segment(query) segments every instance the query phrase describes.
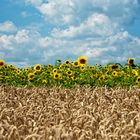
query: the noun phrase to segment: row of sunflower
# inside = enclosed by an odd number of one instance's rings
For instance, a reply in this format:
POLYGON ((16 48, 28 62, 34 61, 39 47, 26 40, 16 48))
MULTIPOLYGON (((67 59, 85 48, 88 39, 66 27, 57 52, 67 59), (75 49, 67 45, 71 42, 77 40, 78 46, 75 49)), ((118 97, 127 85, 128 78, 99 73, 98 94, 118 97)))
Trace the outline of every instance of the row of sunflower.
POLYGON ((62 63, 61 60, 57 60, 55 65, 49 64, 45 65, 37 64, 35 66, 31 67, 27 67, 22 69, 15 67, 16 66, 6 64, 4 60, 0 60, 0 84, 5 84, 17 86, 50 86, 59 85, 67 87, 72 87, 75 85, 89 85, 93 87, 100 86, 105 86, 105 85, 110 87, 119 86, 127 86, 140 85, 140 66, 135 64, 133 58, 128 58, 128 63, 122 66, 120 63, 110 63, 106 65, 102 66, 98 64, 92 65, 88 65, 88 58, 84 56, 80 56, 77 60, 71 62, 68 60, 62 63))

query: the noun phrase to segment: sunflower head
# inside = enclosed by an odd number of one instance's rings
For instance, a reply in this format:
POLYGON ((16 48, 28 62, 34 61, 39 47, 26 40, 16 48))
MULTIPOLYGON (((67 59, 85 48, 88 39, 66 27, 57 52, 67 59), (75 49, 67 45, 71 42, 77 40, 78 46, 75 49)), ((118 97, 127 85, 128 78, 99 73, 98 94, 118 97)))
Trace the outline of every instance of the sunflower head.
POLYGON ((78 67, 79 66, 78 61, 75 61, 71 64, 75 67, 78 67))
POLYGON ((50 68, 52 67, 52 64, 48 64, 47 67, 50 68))
POLYGON ((129 70, 129 65, 125 65, 125 69, 128 70, 129 70))
POLYGON ((70 64, 70 62, 71 61, 67 60, 65 62, 66 65, 70 64))
POLYGON ((33 80, 35 76, 34 73, 29 73, 28 76, 28 80, 33 80))
POLYGON ((86 69, 85 68, 84 66, 80 66, 80 70, 82 71, 86 69))
POLYGON ((34 70, 38 72, 41 71, 41 67, 42 68, 40 64, 36 64, 34 67, 34 70))
POLYGON ((137 70, 135 69, 133 69, 132 72, 135 76, 138 76, 139 74, 137 70))
POLYGON ((94 65, 97 67, 100 65, 97 63, 94 65))
POLYGON ((5 65, 5 61, 4 60, 0 60, 0 67, 4 67, 5 65))
POLYGON ((128 58, 128 64, 130 65, 134 65, 134 58, 128 58))
POLYGON ((113 71, 112 75, 116 77, 118 77, 118 72, 117 71, 113 71))
POLYGON ((105 76, 103 75, 99 77, 99 81, 104 81, 105 80, 105 76))
POLYGON ((21 74, 23 72, 19 69, 17 69, 16 72, 17 75, 21 74))
POLYGON ((72 76, 72 71, 71 70, 67 70, 66 73, 66 74, 70 76, 71 74, 72 76))
POLYGON ((77 77, 75 76, 73 76, 71 77, 72 81, 78 80, 77 79, 77 77))
POLYGON ((27 67, 23 69, 27 72, 31 70, 31 68, 29 67, 27 67))
POLYGON ((54 73, 54 79, 62 79, 62 75, 59 73, 54 73))
POLYGON ((137 83, 140 83, 140 76, 138 76, 136 80, 137 83))
POLYGON ((50 70, 46 70, 46 72, 48 75, 52 73, 51 72, 50 70))
POLYGON ((82 56, 78 58, 78 64, 81 65, 86 65, 88 60, 88 58, 84 56, 82 56))
POLYGON ((58 71, 57 67, 56 69, 55 67, 52 72, 55 73, 59 72, 58 71))
POLYGON ((111 70, 116 70, 120 67, 118 65, 114 64, 113 64, 111 68, 113 69, 111 70))
POLYGON ((91 70, 95 70, 95 66, 89 66, 88 69, 91 70))

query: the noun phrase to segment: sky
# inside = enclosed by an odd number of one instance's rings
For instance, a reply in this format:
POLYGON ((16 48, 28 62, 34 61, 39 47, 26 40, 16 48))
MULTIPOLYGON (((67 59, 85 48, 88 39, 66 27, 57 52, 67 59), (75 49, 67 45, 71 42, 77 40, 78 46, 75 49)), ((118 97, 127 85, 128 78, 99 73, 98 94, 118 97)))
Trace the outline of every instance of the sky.
POLYGON ((66 60, 75 61, 79 56, 84 56, 88 57, 89 63, 90 65, 97 63, 104 65, 108 63, 116 62, 121 63, 127 63, 127 58, 135 58, 135 63, 140 63, 140 0, 119 0, 115 1, 111 0, 0 0, 0 59, 4 59, 8 64, 12 64, 18 67, 23 67, 30 66, 34 65, 38 63, 43 65, 50 63, 54 64, 56 60, 60 59, 63 63, 66 60))

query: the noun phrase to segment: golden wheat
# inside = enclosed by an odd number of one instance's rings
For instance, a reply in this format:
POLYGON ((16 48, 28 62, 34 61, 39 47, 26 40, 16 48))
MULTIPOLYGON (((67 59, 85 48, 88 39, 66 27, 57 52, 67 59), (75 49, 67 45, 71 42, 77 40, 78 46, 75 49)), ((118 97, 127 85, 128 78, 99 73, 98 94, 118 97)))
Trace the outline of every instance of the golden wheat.
POLYGON ((92 89, 89 87, 77 87, 73 89, 68 89, 60 87, 48 88, 49 89, 41 88, 19 88, 7 86, 1 86, 0 89, 0 140, 140 140, 140 89, 134 87, 130 90, 119 88, 112 88, 107 89, 106 87, 92 89))

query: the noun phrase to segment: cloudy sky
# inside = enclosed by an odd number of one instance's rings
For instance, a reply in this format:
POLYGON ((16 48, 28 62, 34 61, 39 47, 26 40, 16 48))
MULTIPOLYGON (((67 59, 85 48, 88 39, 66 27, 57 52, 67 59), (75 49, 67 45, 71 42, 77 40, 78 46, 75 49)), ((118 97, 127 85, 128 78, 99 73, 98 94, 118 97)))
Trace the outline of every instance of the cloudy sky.
POLYGON ((118 62, 122 63, 126 62, 128 58, 132 57, 136 59, 136 62, 140 62, 140 27, 138 27, 140 24, 140 0, 115 0, 117 1, 109 0, 0 0, 0 59, 4 59, 8 63, 12 64, 19 67, 23 67, 33 65, 37 63, 43 64, 54 63, 56 59, 66 60, 68 59, 72 61, 76 59, 80 56, 87 56, 89 59, 89 63, 93 64, 97 63, 104 64, 111 62, 118 62))

